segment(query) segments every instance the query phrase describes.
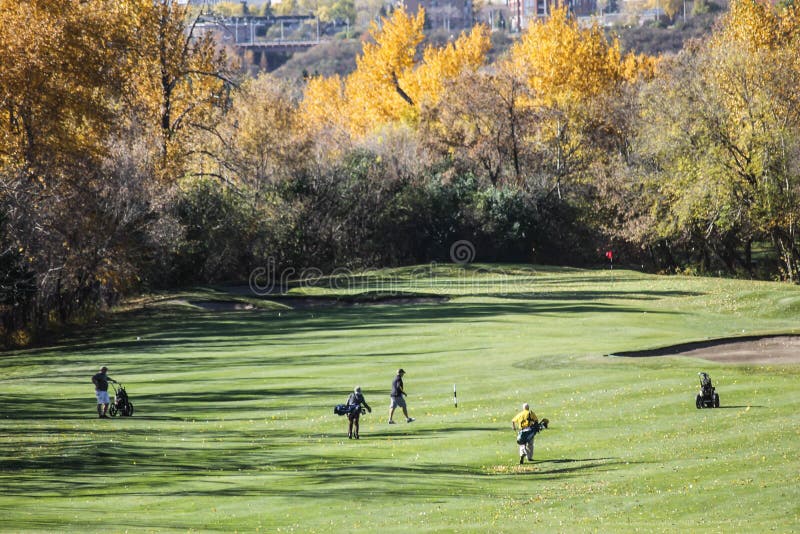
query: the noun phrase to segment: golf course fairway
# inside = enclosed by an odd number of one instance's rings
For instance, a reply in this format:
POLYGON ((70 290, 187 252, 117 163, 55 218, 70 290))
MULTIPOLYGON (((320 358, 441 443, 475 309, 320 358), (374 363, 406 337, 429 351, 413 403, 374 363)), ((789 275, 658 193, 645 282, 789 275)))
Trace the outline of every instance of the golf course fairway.
POLYGON ((515 265, 442 265, 369 272, 330 284, 321 281, 291 290, 292 299, 246 297, 252 305, 197 305, 198 301, 244 300, 242 289, 198 289, 190 295, 161 295, 110 313, 101 323, 78 327, 52 345, 0 353, 0 532, 511 532, 798 532, 800 525, 800 362, 730 363, 677 355, 626 357, 614 355, 710 339, 800 333, 800 287, 785 283, 644 274, 625 270, 587 270, 515 265), (91 377, 103 364, 126 389, 136 409, 133 417, 97 418, 91 377), (551 426, 536 437, 534 462, 520 466, 511 419, 525 402, 551 426), (347 439, 347 419, 332 412, 359 385, 373 411, 361 417, 361 440, 347 439), (410 423, 387 424, 390 383, 399 367, 404 368, 410 423), (699 371, 708 372, 720 396, 720 409, 696 409, 699 371))

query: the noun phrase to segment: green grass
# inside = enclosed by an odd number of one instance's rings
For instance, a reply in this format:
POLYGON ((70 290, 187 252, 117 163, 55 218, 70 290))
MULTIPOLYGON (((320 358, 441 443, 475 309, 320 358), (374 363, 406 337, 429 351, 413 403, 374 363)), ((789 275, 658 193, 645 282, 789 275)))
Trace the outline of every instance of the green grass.
POLYGON ((117 312, 98 329, 76 332, 56 346, 0 354, 0 532, 563 532, 606 531, 679 532, 787 532, 800 530, 800 366, 729 365, 681 357, 617 358, 605 354, 727 336, 800 332, 800 288, 784 284, 705 278, 649 276, 633 272, 499 266, 441 267, 369 272, 334 293, 319 286, 294 289, 296 294, 343 296, 341 306, 288 311, 280 305, 235 312, 211 312, 165 300, 226 300, 221 290, 207 290, 156 299, 162 304, 117 312), (103 364, 126 386, 137 409, 133 418, 96 420, 90 376, 103 364), (535 463, 519 468, 510 420, 525 400, 552 426, 536 438, 535 463), (331 413, 355 385, 360 385, 374 411, 362 418, 361 441, 346 439, 346 419, 331 413), (405 368, 412 424, 386 425, 389 386, 397 367, 405 368), (708 371, 719 391, 724 410, 696 410, 693 404, 700 370, 708 371), (450 296, 446 302, 395 305, 362 303, 384 293, 450 296), (453 383, 458 384, 458 409, 452 403, 453 383))

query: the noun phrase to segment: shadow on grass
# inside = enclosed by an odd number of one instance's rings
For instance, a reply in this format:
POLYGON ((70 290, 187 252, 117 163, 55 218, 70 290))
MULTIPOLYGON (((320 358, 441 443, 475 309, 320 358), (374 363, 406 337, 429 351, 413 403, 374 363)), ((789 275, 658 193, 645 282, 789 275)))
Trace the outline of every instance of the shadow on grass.
POLYGON ((522 468, 518 471, 509 474, 516 476, 532 476, 549 480, 556 480, 579 475, 587 471, 608 471, 616 468, 615 466, 622 465, 643 463, 637 462, 623 461, 617 458, 588 458, 584 459, 567 459, 535 460, 531 463, 536 466, 535 470, 526 470, 522 468), (561 464, 569 464, 562 467, 561 464))
POLYGON ((263 443, 254 445, 240 441, 224 450, 164 444, 145 447, 97 440, 79 440, 65 445, 55 452, 31 457, 0 460, 0 466, 8 483, 7 496, 100 496, 108 494, 109 483, 113 480, 124 495, 175 496, 267 496, 333 498, 340 492, 345 500, 357 496, 385 496, 429 498, 445 495, 479 494, 473 477, 485 477, 479 470, 456 464, 421 463, 406 465, 372 459, 368 463, 348 457, 316 456, 277 451, 263 443), (281 485, 266 483, 277 475, 282 479, 281 485))
POLYGON ((28 395, 0 393, 0 421, 5 420, 67 419, 86 419, 91 417, 96 418, 98 413, 94 410, 96 403, 91 392, 84 398, 45 398, 41 395, 33 394, 28 395))
MULTIPOLYGON (((451 463, 416 462, 410 457, 406 463, 373 455, 368 458, 353 457, 349 448, 336 448, 323 455, 304 453, 299 446, 318 437, 293 430, 271 429, 266 439, 263 429, 206 431, 189 442, 182 438, 183 432, 162 432, 155 435, 147 428, 126 429, 104 434, 95 428, 91 436, 20 450, 12 443, 0 445, 0 471, 4 472, 5 495, 30 496, 99 496, 107 494, 109 481, 114 479, 126 495, 171 496, 267 496, 335 498, 332 494, 347 486, 347 495, 429 498, 481 493, 476 479, 497 476, 481 468, 451 463), (277 475, 283 482, 278 485, 266 483, 277 475)), ((615 458, 537 460, 535 471, 509 472, 503 474, 514 476, 523 475, 552 480, 581 476, 588 471, 607 470, 622 462, 615 458)), ((489 432, 497 429, 481 426, 417 429, 422 437, 451 436, 460 432, 489 432)), ((419 437, 380 433, 373 439, 415 439, 419 437)))
POLYGON ((414 439, 449 438, 453 433, 466 432, 498 432, 497 426, 438 426, 434 428, 411 428, 404 430, 400 425, 411 427, 414 423, 409 424, 405 423, 399 423, 391 427, 401 427, 395 430, 390 430, 365 433, 361 433, 361 440, 368 439, 382 439, 401 440, 414 439))
MULTIPOLYGON (((343 396, 342 388, 313 387, 309 388, 296 387, 248 388, 240 388, 207 392, 169 391, 145 395, 135 395, 128 391, 135 409, 134 418, 138 420, 146 418, 153 420, 184 420, 191 419, 199 413, 214 413, 216 418, 227 414, 256 409, 263 412, 288 409, 284 399, 302 398, 306 399, 337 398, 343 396), (243 407, 241 403, 250 403, 254 401, 263 401, 260 405, 243 407)), ((0 393, 0 420, 57 420, 76 419, 81 420, 96 418, 96 403, 91 392, 84 398, 56 398, 42 399, 41 395, 33 394, 10 394, 0 393)), ((128 418, 119 417, 115 419, 124 420, 128 418)))

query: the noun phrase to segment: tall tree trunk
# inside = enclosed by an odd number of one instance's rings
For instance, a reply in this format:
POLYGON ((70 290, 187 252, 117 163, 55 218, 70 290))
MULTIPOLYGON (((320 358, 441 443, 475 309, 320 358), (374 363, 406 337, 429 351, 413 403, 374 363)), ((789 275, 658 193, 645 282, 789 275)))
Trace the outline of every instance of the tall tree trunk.
POLYGON ((773 243, 780 258, 783 263, 784 273, 788 281, 795 283, 800 282, 800 252, 790 235, 786 232, 780 229, 775 229, 772 233, 772 237, 773 243))

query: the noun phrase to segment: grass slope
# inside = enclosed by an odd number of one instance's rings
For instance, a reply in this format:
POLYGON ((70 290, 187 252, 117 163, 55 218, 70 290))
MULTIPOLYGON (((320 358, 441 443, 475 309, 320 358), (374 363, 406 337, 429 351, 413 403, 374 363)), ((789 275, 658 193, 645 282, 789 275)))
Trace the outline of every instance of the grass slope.
POLYGON ((319 287, 297 288, 295 294, 349 296, 383 291, 449 295, 447 302, 337 306, 290 311, 268 305, 248 311, 209 312, 195 307, 162 305, 120 312, 98 330, 79 332, 58 346, 1 354, 0 358, 0 532, 415 532, 644 531, 787 532, 800 530, 800 458, 800 391, 797 366, 736 366, 677 357, 615 358, 604 354, 726 336, 799 331, 800 288, 783 284, 718 279, 650 276, 632 272, 496 266, 440 267, 368 272, 333 291, 319 287), (137 411, 131 419, 96 420, 90 377, 102 363, 127 387, 137 411), (510 420, 525 400, 552 426, 536 439, 535 462, 519 468, 510 420), (361 385, 374 411, 362 418, 361 441, 346 439, 346 420, 331 413, 354 385, 361 385), (405 367, 412 424, 387 425, 388 389, 396 367, 405 367), (700 369, 711 373, 725 409, 696 410, 693 403, 700 369), (452 384, 458 384, 458 408, 453 407, 452 384))

